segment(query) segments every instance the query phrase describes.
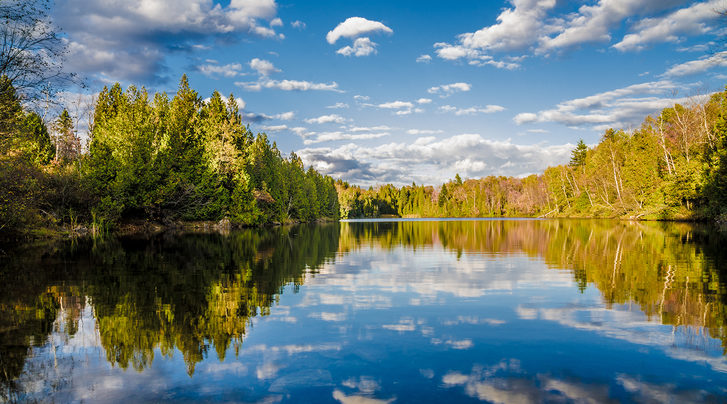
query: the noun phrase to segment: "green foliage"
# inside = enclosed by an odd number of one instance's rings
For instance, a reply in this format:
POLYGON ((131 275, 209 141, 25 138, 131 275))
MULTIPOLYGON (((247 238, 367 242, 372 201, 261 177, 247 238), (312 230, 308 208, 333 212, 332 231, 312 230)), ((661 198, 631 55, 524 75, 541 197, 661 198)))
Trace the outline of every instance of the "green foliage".
POLYGON ((302 161, 292 153, 290 159, 284 159, 275 144, 270 144, 266 134, 253 135, 243 123, 234 96, 225 99, 216 91, 206 103, 191 89, 185 75, 171 101, 165 94, 156 94, 151 102, 145 90, 132 87, 123 92, 118 84, 101 92, 95 114, 95 125, 88 158, 86 174, 102 205, 97 213, 113 219, 128 217, 150 218, 160 220, 219 220, 227 216, 235 225, 254 225, 292 221, 312 221, 324 216, 335 218, 329 206, 331 191, 336 192, 331 179, 326 180, 314 170, 304 171, 302 161))
POLYGON ((585 165, 587 156, 588 148, 585 143, 582 139, 580 139, 575 149, 572 151, 571 156, 570 165, 573 167, 581 167, 585 165))
POLYGON ((73 119, 65 109, 54 122, 55 144, 39 116, 32 112, 25 112, 13 87, 2 81, 5 88, 0 97, 0 127, 3 141, 0 156, 0 230, 13 233, 44 223, 54 225, 67 224, 75 227, 78 221, 111 224, 124 220, 142 219, 166 222, 180 220, 206 220, 217 221, 227 218, 232 224, 243 226, 339 218, 338 196, 333 180, 312 169, 305 170, 302 161, 294 153, 287 160, 265 134, 253 135, 243 123, 234 95, 225 100, 216 91, 207 103, 190 87, 186 77, 182 77, 177 93, 171 99, 165 94, 149 95, 145 89, 132 86, 124 91, 118 83, 100 92, 94 114, 94 123, 87 154, 81 154, 80 141, 75 132, 73 119))
POLYGON ((605 131, 599 144, 590 150, 582 139, 572 152, 569 164, 547 168, 542 174, 525 178, 491 177, 463 181, 458 173, 453 180, 442 185, 438 193, 434 188, 414 184, 397 189, 388 184, 368 191, 342 184, 338 186, 342 217, 374 217, 384 214, 382 207, 395 208, 399 216, 427 217, 538 216, 609 217, 666 219, 684 219, 727 218, 727 91, 715 95, 705 104, 676 105, 661 112, 657 119, 647 118, 641 128, 630 133, 612 129, 605 131))
POLYGON ((59 160, 64 163, 68 163, 76 160, 80 157, 81 149, 80 140, 75 132, 73 121, 70 115, 66 109, 64 109, 55 122, 53 126, 57 134, 56 145, 57 143, 57 152, 59 160))

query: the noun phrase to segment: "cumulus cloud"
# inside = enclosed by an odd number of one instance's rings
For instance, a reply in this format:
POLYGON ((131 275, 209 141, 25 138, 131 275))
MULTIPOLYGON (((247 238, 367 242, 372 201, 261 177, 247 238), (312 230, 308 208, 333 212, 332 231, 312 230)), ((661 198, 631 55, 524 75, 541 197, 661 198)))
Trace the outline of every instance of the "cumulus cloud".
POLYGON ((545 23, 548 11, 554 8, 556 4, 556 0, 511 0, 512 8, 506 8, 498 15, 496 24, 485 27, 475 32, 459 34, 456 44, 441 42, 434 45, 438 57, 448 60, 456 60, 462 58, 473 60, 477 64, 493 65, 502 68, 517 68, 517 63, 496 62, 485 52, 498 51, 513 51, 522 50, 528 47, 533 43, 545 32, 550 32, 545 23))
POLYGON ((521 176, 543 171, 548 166, 560 164, 567 161, 574 144, 556 145, 517 145, 508 140, 490 140, 478 134, 463 134, 437 140, 431 136, 420 138, 412 142, 389 143, 371 147, 354 144, 349 144, 336 148, 325 147, 301 149, 299 154, 305 163, 328 175, 365 185, 387 182, 398 184, 410 183, 414 180, 425 183, 438 183, 450 178, 457 172, 467 177, 479 177, 489 175, 510 175, 521 176), (418 173, 413 179, 410 173, 418 173))
POLYGON ((367 37, 356 38, 352 46, 346 46, 336 51, 336 53, 341 54, 345 56, 354 56, 359 57, 377 53, 375 47, 376 49, 377 44, 372 41, 367 37))
POLYGON ((429 55, 427 54, 423 54, 418 57, 417 56, 416 62, 419 63, 430 63, 432 59, 433 58, 429 55))
POLYGON ((240 63, 233 63, 224 65, 220 65, 212 63, 199 66, 199 71, 205 75, 209 77, 221 76, 229 78, 237 76, 241 74, 242 66, 240 63))
POLYGON ((392 34, 393 30, 382 23, 381 22, 369 20, 361 17, 351 17, 339 24, 332 30, 327 33, 326 39, 329 44, 334 44, 342 37, 353 39, 363 35, 379 32, 390 34, 392 34))
POLYGON ((308 81, 292 80, 272 80, 264 78, 256 82, 237 82, 234 84, 250 91, 259 91, 264 88, 269 89, 277 89, 285 91, 323 91, 344 92, 338 88, 338 84, 336 82, 326 83, 317 83, 308 81))
POLYGON ((470 91, 471 85, 467 83, 461 82, 454 83, 432 87, 426 91, 431 94, 441 94, 442 98, 448 96, 456 92, 465 92, 470 91))
POLYGON ((453 113, 458 116, 468 115, 483 114, 489 114, 506 110, 504 107, 497 105, 488 105, 483 108, 478 106, 466 108, 459 108, 449 105, 444 106, 440 107, 440 111, 444 112, 453 113))
POLYGON ((341 124, 346 122, 346 119, 336 114, 326 115, 320 116, 316 118, 310 118, 305 120, 306 123, 313 124, 337 123, 341 124))
POLYGON ((485 27, 473 33, 464 33, 459 36, 459 42, 464 50, 516 50, 525 48, 538 38, 543 26, 546 13, 556 5, 556 0, 512 0, 513 8, 505 8, 497 18, 497 23, 491 26, 485 27))
POLYGON ((273 29, 260 24, 274 20, 277 12, 277 3, 273 0, 232 0, 227 6, 215 5, 210 0, 159 0, 149 1, 135 0, 120 2, 81 0, 57 0, 55 10, 55 20, 67 31, 68 49, 67 67, 74 71, 91 74, 108 80, 127 80, 147 82, 165 81, 166 58, 170 51, 193 50, 216 38, 232 39, 245 35, 271 37, 278 36, 273 29))
POLYGON ((354 56, 359 57, 366 56, 377 53, 376 48, 377 44, 368 37, 362 36, 377 33, 383 33, 392 34, 393 30, 380 22, 370 20, 360 17, 350 17, 327 33, 326 39, 329 44, 334 44, 341 38, 348 38, 354 40, 352 46, 346 46, 338 49, 336 53, 346 56, 354 56))
POLYGON ((294 21, 291 24, 292 27, 297 29, 302 30, 306 28, 306 23, 302 21, 298 20, 294 21))
POLYGON ((672 105, 676 102, 684 102, 685 98, 675 98, 662 95, 671 94, 676 90, 687 88, 678 85, 668 80, 663 80, 638 84, 581 98, 568 100, 560 103, 554 108, 540 111, 536 113, 528 112, 517 114, 514 119, 515 123, 520 124, 536 122, 556 122, 571 127, 589 127, 599 131, 610 127, 623 128, 630 126, 637 126, 648 115, 672 105))
POLYGON ((253 70, 257 71, 258 74, 262 76, 268 76, 273 73, 282 71, 274 67, 274 65, 271 62, 257 58, 253 58, 249 63, 249 65, 253 70))
POLYGON ((419 104, 429 104, 433 101, 431 99, 427 98, 421 98, 416 101, 419 104))

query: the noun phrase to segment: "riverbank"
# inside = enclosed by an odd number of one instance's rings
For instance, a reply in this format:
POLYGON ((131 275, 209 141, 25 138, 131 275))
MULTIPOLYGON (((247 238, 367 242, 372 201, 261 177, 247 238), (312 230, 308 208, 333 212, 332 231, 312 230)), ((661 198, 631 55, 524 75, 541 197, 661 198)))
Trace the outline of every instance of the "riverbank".
POLYGON ((24 233, 8 235, 0 234, 0 245, 10 246, 36 242, 88 237, 143 236, 151 236, 166 232, 197 232, 204 233, 213 232, 225 234, 233 230, 248 228, 259 228, 296 225, 306 223, 329 223, 337 220, 330 218, 321 218, 308 222, 296 220, 290 220, 283 222, 275 222, 254 226, 241 225, 232 223, 229 219, 225 218, 219 221, 170 221, 164 223, 146 220, 127 220, 117 224, 112 227, 99 225, 92 223, 56 226, 45 226, 28 229, 24 233))

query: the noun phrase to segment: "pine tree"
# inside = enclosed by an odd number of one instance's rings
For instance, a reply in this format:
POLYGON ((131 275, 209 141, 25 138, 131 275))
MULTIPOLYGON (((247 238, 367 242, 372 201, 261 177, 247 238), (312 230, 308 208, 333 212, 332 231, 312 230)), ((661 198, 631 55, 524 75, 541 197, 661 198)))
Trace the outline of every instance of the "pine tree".
POLYGON ((65 163, 77 160, 80 154, 80 140, 76 134, 72 118, 65 108, 54 123, 54 128, 56 132, 56 158, 65 163))
POLYGON ((574 167, 581 167, 585 166, 587 157, 588 148, 582 139, 580 139, 576 147, 571 154, 570 166, 574 167))

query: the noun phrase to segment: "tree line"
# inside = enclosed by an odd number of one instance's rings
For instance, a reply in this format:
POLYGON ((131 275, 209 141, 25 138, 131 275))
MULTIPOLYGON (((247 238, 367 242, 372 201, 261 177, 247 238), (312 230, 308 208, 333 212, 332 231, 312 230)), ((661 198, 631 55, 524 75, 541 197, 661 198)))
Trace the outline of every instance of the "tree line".
POLYGON ((183 75, 177 92, 171 98, 165 93, 149 94, 145 89, 132 86, 125 90, 118 84, 102 89, 89 120, 89 139, 86 150, 82 150, 81 143, 69 113, 64 109, 49 129, 38 114, 24 108, 9 79, 0 79, 0 137, 0 231, 14 235, 28 228, 85 222, 105 226, 136 219, 164 222, 228 219, 231 225, 245 226, 296 221, 311 221, 321 218, 338 219, 339 209, 334 180, 310 168, 306 170, 300 158, 294 152, 285 158, 264 133, 255 135, 244 124, 234 96, 225 99, 216 90, 209 99, 203 100, 183 75))
POLYGON ((589 147, 581 140, 574 150, 569 163, 548 168, 541 174, 521 178, 497 176, 463 180, 459 175, 440 186, 409 185, 398 188, 390 184, 365 189, 337 180, 342 218, 375 217, 390 215, 405 217, 484 217, 517 216, 572 217, 612 217, 639 219, 716 219, 727 222, 727 91, 713 94, 704 102, 692 101, 685 105, 678 104, 663 110, 655 117, 647 117, 638 130, 630 131, 607 129, 597 145, 589 147))

